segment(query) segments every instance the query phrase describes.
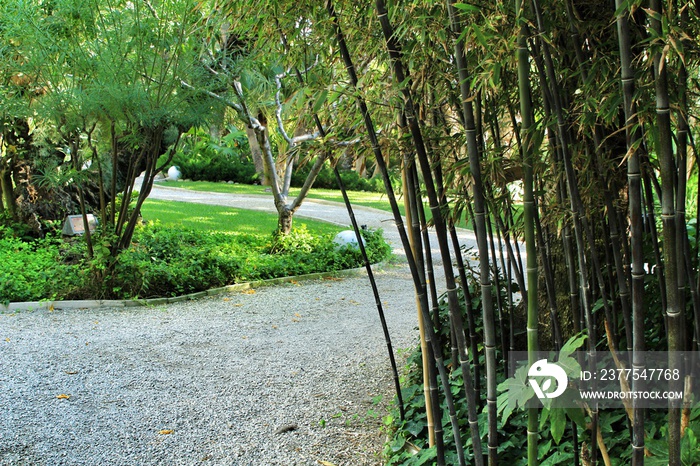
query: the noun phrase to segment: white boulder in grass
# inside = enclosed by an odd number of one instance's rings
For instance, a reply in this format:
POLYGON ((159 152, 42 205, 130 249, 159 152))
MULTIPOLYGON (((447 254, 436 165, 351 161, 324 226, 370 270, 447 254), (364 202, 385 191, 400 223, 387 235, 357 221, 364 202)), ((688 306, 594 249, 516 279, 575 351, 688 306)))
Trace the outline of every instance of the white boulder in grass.
MULTIPOLYGON (((344 247, 351 247, 359 250, 359 245, 357 237, 353 230, 344 230, 336 235, 333 241, 336 245, 337 249, 344 247)), ((360 241, 362 241, 365 246, 364 239, 360 237, 360 241)))
POLYGON ((176 181, 180 179, 181 175, 181 173, 178 167, 176 166, 171 166, 168 170, 168 180, 176 181))

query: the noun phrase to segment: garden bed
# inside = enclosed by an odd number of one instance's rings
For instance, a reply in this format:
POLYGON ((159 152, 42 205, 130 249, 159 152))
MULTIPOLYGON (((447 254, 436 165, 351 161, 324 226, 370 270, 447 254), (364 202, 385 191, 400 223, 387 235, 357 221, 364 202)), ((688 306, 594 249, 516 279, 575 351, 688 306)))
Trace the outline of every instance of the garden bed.
MULTIPOLYGON (((320 272, 329 272, 358 267, 363 263, 359 251, 349 248, 337 248, 332 241, 332 234, 313 235, 305 228, 296 229, 289 235, 276 240, 268 234, 209 232, 168 228, 155 223, 149 223, 139 228, 131 247, 120 255, 112 271, 102 279, 104 268, 98 259, 88 260, 83 241, 69 241, 53 235, 30 243, 10 236, 0 237, 0 302, 99 299, 139 299, 173 297, 238 283, 320 272)), ((388 257, 390 250, 379 232, 364 231, 370 262, 378 262, 388 257)))

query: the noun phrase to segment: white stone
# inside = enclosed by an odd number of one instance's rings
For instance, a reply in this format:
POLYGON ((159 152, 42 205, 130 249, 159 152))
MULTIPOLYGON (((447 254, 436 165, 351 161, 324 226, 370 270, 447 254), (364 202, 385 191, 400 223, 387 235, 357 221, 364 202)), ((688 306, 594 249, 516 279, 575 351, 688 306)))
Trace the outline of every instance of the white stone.
POLYGON ((173 181, 177 181, 181 177, 181 173, 178 167, 176 166, 171 166, 168 170, 168 179, 173 181))
MULTIPOLYGON (((337 248, 348 247, 359 249, 359 245, 358 240, 353 230, 344 230, 336 235, 333 241, 337 246, 337 248)), ((364 245, 365 245, 364 240, 360 238, 364 245)))

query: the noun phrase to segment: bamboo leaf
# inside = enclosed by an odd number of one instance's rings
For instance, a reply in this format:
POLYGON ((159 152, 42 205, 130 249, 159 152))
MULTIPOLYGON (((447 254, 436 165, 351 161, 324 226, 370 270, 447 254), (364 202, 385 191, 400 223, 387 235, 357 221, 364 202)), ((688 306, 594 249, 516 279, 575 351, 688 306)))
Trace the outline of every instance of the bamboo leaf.
POLYGON ((477 6, 469 4, 463 3, 458 3, 454 4, 454 7, 463 11, 478 13, 480 12, 480 8, 477 6))
POLYGON ((482 47, 488 47, 488 42, 485 36, 478 25, 472 23, 471 28, 475 35, 477 40, 482 47))
POLYGON ((317 96, 316 100, 313 106, 313 111, 314 113, 318 113, 323 105, 326 101, 327 100, 328 92, 327 90, 321 90, 317 95, 317 96))

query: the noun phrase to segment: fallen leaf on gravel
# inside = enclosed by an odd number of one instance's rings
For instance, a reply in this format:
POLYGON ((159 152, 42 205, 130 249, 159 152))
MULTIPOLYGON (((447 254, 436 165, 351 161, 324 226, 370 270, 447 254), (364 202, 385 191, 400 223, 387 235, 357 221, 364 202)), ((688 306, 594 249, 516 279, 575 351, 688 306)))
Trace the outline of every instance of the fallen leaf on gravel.
POLYGON ((54 307, 55 306, 51 305, 49 307, 49 312, 53 312, 54 311, 54 307))
POLYGON ((223 301, 226 302, 230 301, 232 299, 228 298, 223 298, 223 301))
POLYGON ((63 371, 68 375, 73 375, 78 374, 78 373, 77 369, 76 371, 63 371))
POLYGON ((297 430, 298 426, 295 424, 287 424, 289 425, 284 425, 278 428, 275 432, 276 434, 280 434, 297 430))
POLYGON ((290 280, 290 284, 291 283, 297 286, 300 286, 299 282, 295 280, 290 280))
POLYGON ((295 317, 301 318, 302 316, 301 314, 297 313, 295 313, 295 317))
POLYGON ((341 281, 342 279, 343 278, 331 277, 325 277, 322 279, 332 281, 341 281))
POLYGON ((58 399, 70 399, 71 395, 64 394, 60 394, 55 397, 58 399))
POLYGON ((336 465, 330 462, 325 461, 321 460, 318 460, 319 464, 323 465, 324 466, 336 466, 336 465))
POLYGON ((241 303, 238 303, 234 304, 234 307, 241 307, 244 305, 241 303))
POLYGON ((274 329, 278 329, 278 326, 276 325, 272 325, 273 330, 274 329))
POLYGON ((175 432, 173 430, 163 429, 165 430, 160 430, 158 433, 162 435, 169 435, 175 432))
POLYGON ((5 339, 6 342, 10 342, 10 338, 9 337, 5 339))
POLYGON ((242 292, 245 294, 251 294, 251 295, 256 293, 257 292, 253 289, 249 289, 242 292))
POLYGON ((357 305, 361 304, 359 302, 354 300, 353 300, 348 301, 352 304, 357 305))

